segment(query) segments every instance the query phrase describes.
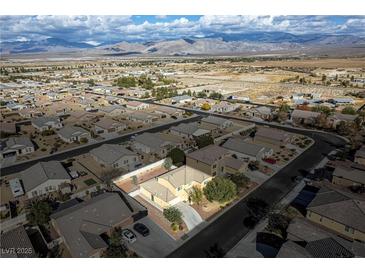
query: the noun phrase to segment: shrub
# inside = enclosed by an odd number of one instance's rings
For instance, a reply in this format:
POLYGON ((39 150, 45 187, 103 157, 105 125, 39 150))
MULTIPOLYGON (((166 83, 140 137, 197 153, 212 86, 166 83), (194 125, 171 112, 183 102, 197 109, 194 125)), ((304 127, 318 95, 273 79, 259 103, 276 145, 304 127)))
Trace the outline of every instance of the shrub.
POLYGON ((204 194, 209 201, 216 201, 220 203, 224 203, 229 201, 236 197, 237 193, 237 188, 235 184, 229 179, 221 177, 217 177, 208 182, 205 188, 204 189, 204 194))
POLYGON ((175 207, 170 207, 168 208, 163 210, 163 214, 166 219, 171 223, 174 224, 178 224, 178 225, 182 223, 182 214, 180 210, 175 207))

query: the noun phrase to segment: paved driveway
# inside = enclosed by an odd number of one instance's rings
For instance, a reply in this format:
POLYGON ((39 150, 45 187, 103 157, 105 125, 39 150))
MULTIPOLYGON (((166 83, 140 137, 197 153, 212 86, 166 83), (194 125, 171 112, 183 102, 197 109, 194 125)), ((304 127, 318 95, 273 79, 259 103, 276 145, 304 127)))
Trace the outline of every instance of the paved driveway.
POLYGON ((176 209, 177 208, 181 211, 183 215, 183 219, 189 230, 191 230, 201 223, 203 220, 196 210, 186 203, 182 202, 180 202, 175 205, 176 209))
POLYGON ((137 241, 131 244, 127 244, 129 248, 134 251, 140 256, 146 258, 159 258, 167 256, 171 252, 178 246, 178 243, 170 236, 156 224, 147 216, 142 219, 136 222, 145 224, 150 230, 150 235, 144 237, 138 233, 133 229, 133 224, 127 227, 132 230, 137 236, 137 241))

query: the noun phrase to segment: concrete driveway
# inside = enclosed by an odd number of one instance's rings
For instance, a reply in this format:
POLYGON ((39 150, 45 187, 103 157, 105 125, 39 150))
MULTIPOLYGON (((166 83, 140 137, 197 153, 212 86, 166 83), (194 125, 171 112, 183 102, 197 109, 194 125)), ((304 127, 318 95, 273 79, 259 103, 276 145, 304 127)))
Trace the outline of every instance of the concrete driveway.
POLYGON ((181 211, 183 215, 183 219, 189 230, 191 230, 201 223, 203 220, 196 210, 192 207, 186 203, 182 202, 180 202, 175 205, 176 209, 177 208, 181 211))
POLYGON ((147 216, 142 219, 137 221, 137 223, 143 223, 148 227, 150 231, 150 235, 144 237, 133 229, 133 224, 125 227, 131 229, 135 233, 137 237, 137 241, 131 244, 127 244, 128 248, 136 252, 140 257, 149 258, 161 258, 166 256, 174 250, 178 246, 178 242, 176 241, 163 230, 156 224, 147 216))

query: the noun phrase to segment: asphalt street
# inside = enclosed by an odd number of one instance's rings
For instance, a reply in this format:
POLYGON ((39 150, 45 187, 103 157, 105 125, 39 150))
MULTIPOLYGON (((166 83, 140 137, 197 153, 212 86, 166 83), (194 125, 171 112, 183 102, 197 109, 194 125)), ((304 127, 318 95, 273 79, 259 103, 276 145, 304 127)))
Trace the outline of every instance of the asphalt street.
MULTIPOLYGON (((1 176, 3 176, 14 173, 19 172, 41 161, 48 161, 55 160, 60 161, 80 155, 86 153, 95 148, 103 144, 118 144, 127 141, 129 141, 132 136, 136 134, 136 132, 132 132, 132 133, 115 138, 107 140, 81 147, 76 148, 71 150, 50 155, 43 157, 40 159, 38 158, 24 162, 1 168, 0 171, 1 176)), ((159 132, 167 129, 172 126, 185 122, 191 122, 196 121, 201 119, 201 117, 197 116, 195 117, 191 117, 190 119, 186 119, 182 121, 178 120, 172 123, 166 124, 152 128, 148 128, 144 130, 139 131, 138 134, 141 134, 145 132, 159 132)))
MULTIPOLYGON (((203 230, 199 232, 189 239, 167 257, 187 258, 204 257, 211 257, 213 256, 222 257, 242 239, 250 230, 243 225, 244 219, 250 215, 246 206, 247 200, 251 197, 255 197, 266 201, 271 207, 279 201, 298 184, 291 179, 295 176, 302 175, 303 170, 308 171, 314 167, 330 152, 337 146, 345 145, 345 141, 338 137, 327 134, 306 132, 299 133, 307 135, 315 140, 315 144, 295 160, 281 170, 242 200, 235 205, 210 224, 203 230)), ((290 131, 298 131, 294 129, 290 131)))

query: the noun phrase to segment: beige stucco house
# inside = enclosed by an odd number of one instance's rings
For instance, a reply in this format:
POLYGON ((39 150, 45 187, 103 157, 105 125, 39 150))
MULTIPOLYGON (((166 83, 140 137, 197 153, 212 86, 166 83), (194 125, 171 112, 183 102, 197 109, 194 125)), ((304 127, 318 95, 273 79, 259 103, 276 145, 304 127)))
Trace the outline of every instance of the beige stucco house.
POLYGON ((145 199, 153 203, 161 210, 174 205, 182 201, 188 201, 190 191, 193 186, 197 186, 202 189, 212 178, 210 175, 195 169, 188 166, 183 166, 170 171, 162 175, 147 181, 140 185, 140 195, 145 199))

